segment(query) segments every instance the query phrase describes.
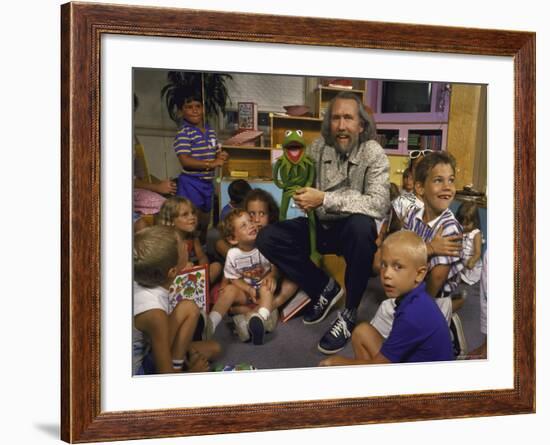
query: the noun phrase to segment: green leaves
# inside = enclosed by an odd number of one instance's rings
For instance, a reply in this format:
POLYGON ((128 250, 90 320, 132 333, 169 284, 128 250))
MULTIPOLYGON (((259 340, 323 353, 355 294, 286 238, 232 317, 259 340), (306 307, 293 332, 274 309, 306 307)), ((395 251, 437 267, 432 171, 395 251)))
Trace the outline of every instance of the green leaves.
POLYGON ((168 84, 161 89, 161 98, 164 98, 170 118, 179 125, 181 119, 179 115, 179 110, 186 97, 193 95, 202 97, 204 93, 203 101, 205 108, 205 112, 207 117, 215 115, 220 112, 225 113, 226 105, 227 101, 231 102, 225 82, 228 79, 232 79, 231 74, 217 73, 208 73, 184 71, 168 71, 167 76, 168 84))

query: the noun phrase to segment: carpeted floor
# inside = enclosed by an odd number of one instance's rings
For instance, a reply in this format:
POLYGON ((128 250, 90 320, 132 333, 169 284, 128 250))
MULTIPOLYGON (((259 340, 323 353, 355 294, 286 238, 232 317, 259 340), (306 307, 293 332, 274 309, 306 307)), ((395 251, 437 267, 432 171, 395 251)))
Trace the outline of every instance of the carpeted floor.
MULTIPOLYGON (((231 332, 229 323, 222 322, 216 331, 214 338, 222 345, 223 352, 217 361, 216 365, 248 363, 259 369, 303 368, 316 366, 326 356, 317 349, 317 343, 335 318, 337 311, 333 310, 321 323, 314 325, 304 325, 299 315, 285 323, 279 323, 274 332, 267 334, 264 345, 256 346, 250 343, 241 343, 236 335, 231 332)), ((466 287, 468 296, 464 305, 458 312, 461 319, 469 350, 473 350, 482 343, 484 338, 480 331, 479 284, 472 286, 461 284, 460 290, 466 287)), ((380 302, 385 298, 378 278, 371 278, 359 309, 358 316, 359 321, 369 321, 373 317, 380 302)), ((340 354, 351 357, 353 353, 350 342, 340 354)))

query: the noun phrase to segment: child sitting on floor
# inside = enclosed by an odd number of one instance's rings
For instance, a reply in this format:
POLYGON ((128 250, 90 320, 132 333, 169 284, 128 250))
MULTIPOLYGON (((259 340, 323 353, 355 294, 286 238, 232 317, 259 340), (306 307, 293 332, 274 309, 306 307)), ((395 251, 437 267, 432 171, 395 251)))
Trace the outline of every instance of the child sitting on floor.
POLYGON ((353 359, 335 355, 322 361, 321 366, 364 364, 443 361, 454 360, 451 338, 447 324, 441 312, 428 292, 424 280, 427 270, 427 248, 422 239, 412 231, 404 230, 388 235, 381 248, 381 279, 386 296, 395 301, 395 314, 392 327, 386 339, 371 323, 363 322, 354 329, 352 336, 352 343, 355 357, 353 359))
MULTIPOLYGON (((279 209, 272 195, 268 192, 260 188, 256 188, 247 193, 243 206, 245 210, 249 213, 253 223, 255 223, 258 231, 269 224, 279 221, 279 209)), ((296 284, 285 278, 281 277, 278 282, 278 284, 272 304, 273 310, 277 309, 286 303, 297 292, 298 288, 296 284)), ((238 313, 232 317, 238 334, 242 341, 246 341, 249 337, 247 325, 247 315, 238 313)), ((217 242, 216 247, 219 252, 224 252, 227 256, 227 251, 231 248, 231 244, 223 238, 217 242)))
POLYGON ((133 252, 134 272, 134 292, 133 305, 134 309, 133 350, 133 375, 180 372, 183 370, 196 371, 208 371, 208 360, 220 353, 220 345, 211 341, 192 342, 192 338, 199 318, 199 309, 193 301, 187 300, 181 302, 171 311, 168 299, 168 289, 178 271, 187 261, 186 251, 173 228, 158 226, 153 226, 140 231, 135 235, 133 252))
POLYGON ((257 226, 251 219, 247 211, 243 209, 232 209, 220 226, 222 236, 232 247, 227 254, 224 270, 224 277, 230 282, 220 289, 218 297, 209 315, 210 322, 214 331, 224 315, 231 309, 232 313, 248 315, 246 326, 236 324, 237 332, 241 341, 246 341, 251 337, 253 344, 263 344, 265 333, 273 330, 277 321, 277 311, 273 306, 274 294, 276 287, 276 270, 255 246, 256 238, 258 231, 257 226))
POLYGON ((222 271, 222 265, 218 262, 210 262, 201 245, 197 231, 198 219, 196 210, 192 202, 186 198, 175 196, 167 199, 163 204, 159 212, 158 221, 160 225, 171 226, 176 228, 180 234, 187 248, 189 262, 185 268, 191 267, 197 265, 208 264, 209 280, 211 284, 217 282, 221 275, 222 271))
MULTIPOLYGON (((248 212, 253 222, 256 224, 258 231, 270 224, 279 221, 279 209, 272 195, 267 191, 257 188, 248 193, 245 199, 244 207, 248 212)), ((283 276, 280 282, 280 288, 274 299, 273 304, 274 308, 279 308, 284 304, 295 294, 298 289, 297 285, 283 276)))

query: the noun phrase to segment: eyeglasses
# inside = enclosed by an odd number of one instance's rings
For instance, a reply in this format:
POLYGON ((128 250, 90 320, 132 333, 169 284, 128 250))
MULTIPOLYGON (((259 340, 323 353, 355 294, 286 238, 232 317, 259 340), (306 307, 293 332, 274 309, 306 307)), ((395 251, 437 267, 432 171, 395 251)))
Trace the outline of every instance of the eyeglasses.
POLYGON ((429 149, 425 149, 423 150, 413 150, 409 152, 409 158, 411 159, 415 159, 422 155, 423 156, 424 156, 429 153, 433 152, 433 150, 429 149))

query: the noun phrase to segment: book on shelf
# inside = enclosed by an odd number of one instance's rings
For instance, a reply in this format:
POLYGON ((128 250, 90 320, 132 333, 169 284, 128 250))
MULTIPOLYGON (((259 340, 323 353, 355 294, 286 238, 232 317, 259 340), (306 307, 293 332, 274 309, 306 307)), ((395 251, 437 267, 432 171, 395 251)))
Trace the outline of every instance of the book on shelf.
POLYGON ((309 296, 303 291, 299 290, 292 299, 289 300, 284 307, 281 312, 281 321, 286 322, 296 315, 299 311, 307 305, 311 300, 309 296))

